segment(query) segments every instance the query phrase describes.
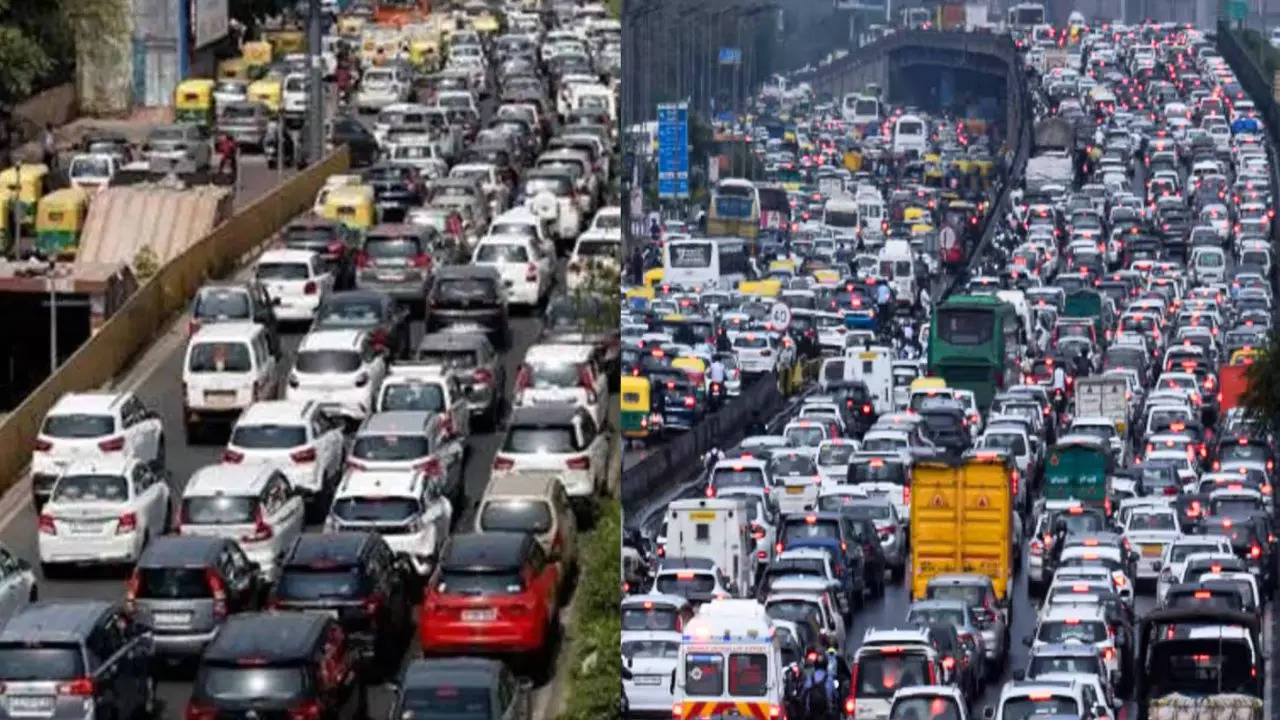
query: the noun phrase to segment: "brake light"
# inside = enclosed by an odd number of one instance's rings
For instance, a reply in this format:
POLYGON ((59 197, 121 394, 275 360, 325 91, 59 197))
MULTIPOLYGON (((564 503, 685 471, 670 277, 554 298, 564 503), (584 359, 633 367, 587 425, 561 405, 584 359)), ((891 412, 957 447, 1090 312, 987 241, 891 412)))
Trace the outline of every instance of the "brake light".
POLYGON ((433 457, 415 466, 416 470, 420 471, 429 476, 438 476, 442 475, 442 466, 438 458, 433 457))
POLYGON ((52 449, 53 445, 50 441, 41 438, 37 438, 34 444, 34 450, 37 452, 47 452, 52 449))
POLYGON ((205 573, 206 581, 213 599, 213 615, 215 620, 225 619, 228 613, 227 599, 225 590, 225 586, 221 577, 213 568, 206 568, 205 573))
POLYGON ((92 697, 95 692, 95 687, 93 679, 89 677, 83 677, 57 684, 57 694, 62 695, 84 697, 92 697))
POLYGON ((229 449, 224 449, 221 455, 221 461, 225 463, 237 464, 243 461, 245 457, 243 453, 227 448, 229 449))
POLYGON ((581 456, 566 460, 566 467, 571 470, 590 470, 590 458, 586 456, 581 456))
POLYGON ((214 720, 217 715, 217 710, 213 707, 193 700, 188 702, 185 709, 184 720, 214 720))
POLYGON ((104 452, 117 452, 124 449, 125 441, 123 436, 118 436, 101 441, 98 445, 99 449, 104 452))
POLYGON ((355 265, 359 268, 367 268, 372 264, 370 257, 367 253, 361 251, 356 253, 355 258, 355 265))
POLYGON ((317 293, 318 289, 318 285, 313 281, 308 281, 304 286, 304 294, 313 295, 317 293))
POLYGON ((528 282, 536 282, 538 279, 538 266, 534 263, 529 263, 526 268, 525 281, 528 282))
POLYGON ((412 261, 413 266, 419 268, 430 268, 432 265, 432 260, 430 256, 425 254, 421 254, 413 256, 412 261))
POLYGON ((271 526, 266 523, 262 508, 258 507, 255 511, 254 526, 253 534, 241 537, 241 542, 260 542, 270 539, 274 536, 274 532, 271 526))
POLYGON ((472 377, 473 383, 489 385, 494 383, 494 375, 488 368, 478 368, 473 372, 472 377))
POLYGON ((494 470, 509 470, 513 468, 515 464, 514 459, 499 455, 494 458, 492 466, 494 470))
POLYGON ((289 709, 288 714, 289 720, 319 720, 323 715, 322 709, 318 701, 314 699, 308 699, 289 709))
POLYGON ((138 520, 136 512, 125 512, 117 519, 116 535, 131 533, 137 531, 138 520))
POLYGON ((316 451, 314 447, 309 447, 293 452, 290 456, 294 463, 301 464, 312 463, 316 461, 317 455, 316 451))

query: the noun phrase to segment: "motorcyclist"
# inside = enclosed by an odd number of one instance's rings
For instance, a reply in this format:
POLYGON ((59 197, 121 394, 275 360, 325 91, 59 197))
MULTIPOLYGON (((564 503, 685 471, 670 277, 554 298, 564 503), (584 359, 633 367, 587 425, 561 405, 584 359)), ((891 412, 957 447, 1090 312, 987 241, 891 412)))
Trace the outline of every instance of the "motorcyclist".
POLYGON ((832 718, 838 706, 835 683, 835 648, 829 648, 822 656, 813 651, 806 656, 807 671, 804 686, 807 717, 814 720, 822 718, 832 718))
POLYGON ((723 398, 725 391, 724 383, 725 383, 726 370, 723 361, 718 357, 713 357, 709 369, 708 375, 716 402, 720 402, 723 398))

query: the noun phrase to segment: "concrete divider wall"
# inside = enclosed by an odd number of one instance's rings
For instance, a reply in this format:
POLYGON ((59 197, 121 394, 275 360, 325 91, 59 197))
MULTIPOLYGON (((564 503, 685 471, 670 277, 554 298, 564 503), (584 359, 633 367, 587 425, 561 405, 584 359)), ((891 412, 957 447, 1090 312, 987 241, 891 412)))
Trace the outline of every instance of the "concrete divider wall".
POLYGON ((207 279, 226 275, 247 253, 269 239, 293 217, 311 206, 315 195, 328 176, 349 168, 349 152, 345 145, 320 162, 303 171, 226 221, 164 266, 121 307, 99 330, 0 423, 0 492, 15 484, 29 463, 32 446, 46 412, 64 393, 89 391, 98 388, 121 372, 156 336, 176 313, 183 310, 195 291, 207 279))

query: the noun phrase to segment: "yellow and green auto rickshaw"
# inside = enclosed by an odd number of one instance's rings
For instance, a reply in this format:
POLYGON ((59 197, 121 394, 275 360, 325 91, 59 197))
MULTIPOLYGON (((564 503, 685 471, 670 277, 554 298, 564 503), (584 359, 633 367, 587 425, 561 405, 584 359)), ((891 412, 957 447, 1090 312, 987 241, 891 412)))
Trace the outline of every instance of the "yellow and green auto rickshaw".
POLYGON ((365 26, 365 18, 357 16, 343 16, 338 18, 337 27, 337 35, 343 39, 352 40, 359 40, 362 34, 365 26))
POLYGON ((620 379, 620 421, 623 437, 642 441, 653 435, 662 433, 662 415, 661 408, 654 408, 654 397, 649 379, 641 376, 625 375, 620 379))
POLYGON ((215 85, 215 80, 201 78, 185 80, 179 83, 175 91, 175 121, 195 124, 206 127, 212 126, 215 118, 213 92, 215 85))
POLYGON ((337 186, 329 192, 324 205, 323 216, 327 219, 341 222, 351 229, 363 231, 372 227, 375 223, 375 201, 373 188, 368 185, 337 186))
POLYGON ((274 57, 283 57, 290 54, 307 52, 305 34, 301 30, 293 29, 281 29, 279 30, 269 30, 265 32, 265 40, 271 45, 274 57))
POLYGON ((74 257, 89 205, 89 192, 81 188, 70 187, 51 192, 39 201, 36 218, 36 249, 46 257, 67 258, 74 257))
POLYGON ((663 281, 663 269, 660 267, 655 267, 645 272, 643 277, 644 285, 649 288, 654 289, 663 281))
POLYGON ((271 115, 276 115, 280 113, 282 106, 283 84, 279 77, 270 76, 255 81, 249 84, 247 91, 248 101, 259 103, 265 106, 271 115))
POLYGON ((266 75, 273 59, 273 49, 271 43, 264 41, 245 42, 242 47, 242 57, 246 64, 249 77, 255 79, 266 75))
POLYGON ((16 196, 18 213, 24 226, 28 226, 34 222, 37 203, 47 190, 49 169, 45 164, 25 163, 18 166, 8 168, 0 173, 0 186, 16 196))
POLYGON ((441 55, 438 42, 427 39, 411 39, 409 43, 409 60, 411 65, 422 72, 433 73, 439 71, 441 64, 441 55))
POLYGON ((249 81, 249 67, 247 61, 242 57, 222 60, 218 64, 216 72, 216 78, 221 81, 234 80, 249 81))

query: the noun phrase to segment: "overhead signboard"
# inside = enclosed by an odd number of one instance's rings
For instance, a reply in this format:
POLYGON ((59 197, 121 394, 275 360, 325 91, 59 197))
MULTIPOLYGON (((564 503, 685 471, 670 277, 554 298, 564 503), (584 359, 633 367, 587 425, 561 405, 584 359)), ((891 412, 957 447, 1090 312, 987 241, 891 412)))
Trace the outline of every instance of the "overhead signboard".
POLYGON ((738 48, 720 48, 719 53, 719 65, 737 65, 741 63, 742 57, 742 51, 738 48))
POLYGON ((667 103, 658 105, 658 184, 659 196, 663 198, 687 198, 689 194, 688 111, 687 103, 675 104, 667 103))
POLYGON ((191 21, 193 32, 195 48, 199 49, 226 37, 229 31, 229 21, 228 0, 191 0, 191 21))

